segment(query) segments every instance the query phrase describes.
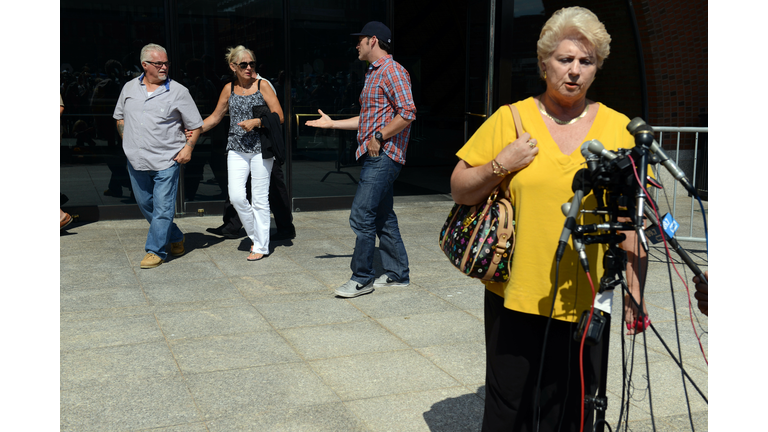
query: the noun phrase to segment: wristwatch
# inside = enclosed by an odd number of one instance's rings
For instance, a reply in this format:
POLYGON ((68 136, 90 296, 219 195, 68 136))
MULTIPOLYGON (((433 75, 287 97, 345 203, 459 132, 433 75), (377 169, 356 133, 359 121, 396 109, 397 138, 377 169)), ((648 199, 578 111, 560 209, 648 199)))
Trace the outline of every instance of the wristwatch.
POLYGON ((376 131, 374 134, 374 138, 380 143, 384 143, 382 142, 384 141, 382 133, 380 131, 376 131))

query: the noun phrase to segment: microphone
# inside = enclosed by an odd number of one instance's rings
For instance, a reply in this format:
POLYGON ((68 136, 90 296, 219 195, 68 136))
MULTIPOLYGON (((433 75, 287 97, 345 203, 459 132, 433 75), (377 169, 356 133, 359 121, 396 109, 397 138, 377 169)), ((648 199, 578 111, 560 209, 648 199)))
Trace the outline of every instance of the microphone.
POLYGON ((619 156, 617 154, 611 151, 605 149, 603 145, 597 140, 591 140, 586 142, 587 148, 590 152, 601 157, 611 160, 615 159, 619 156))
MULTIPOLYGON (((597 140, 591 140, 585 143, 587 148, 592 153, 609 160, 617 159, 618 155, 612 151, 606 150, 602 144, 597 140)), ((644 208, 642 199, 645 195, 641 187, 641 192, 638 198, 638 206, 637 206, 639 214, 635 221, 640 225, 635 228, 638 233, 638 236, 644 249, 649 251, 644 231, 638 221, 642 216, 644 208)))
POLYGON ((584 197, 591 189, 591 183, 587 174, 587 169, 581 169, 575 174, 572 186, 574 192, 574 196, 571 203, 566 203, 561 210, 566 210, 566 205, 568 205, 566 217, 563 230, 560 237, 555 259, 559 262, 563 255, 569 238, 576 225, 576 218, 581 206, 581 202, 584 197))
POLYGON ((591 152, 588 147, 591 142, 596 142, 602 146, 597 140, 590 140, 592 141, 587 141, 583 143, 580 150, 582 155, 586 160, 588 169, 589 169, 590 173, 594 173, 597 168, 599 161, 598 156, 591 152))
MULTIPOLYGON (((659 145, 654 139, 650 145, 650 151, 657 156, 661 163, 674 178, 680 182, 689 193, 694 196, 699 196, 693 187, 683 171, 679 168, 675 162, 670 159, 659 145)), ((640 117, 635 117, 627 126, 627 130, 634 136, 636 133, 647 130, 648 126, 640 117)))

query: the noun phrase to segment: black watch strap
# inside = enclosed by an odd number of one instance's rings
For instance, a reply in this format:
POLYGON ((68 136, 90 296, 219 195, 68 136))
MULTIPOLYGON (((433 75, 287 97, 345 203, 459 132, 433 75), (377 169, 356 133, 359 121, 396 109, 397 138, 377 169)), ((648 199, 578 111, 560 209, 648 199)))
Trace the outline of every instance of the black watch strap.
POLYGON ((376 131, 374 134, 374 138, 381 143, 381 142, 385 141, 383 139, 383 136, 380 131, 376 131))

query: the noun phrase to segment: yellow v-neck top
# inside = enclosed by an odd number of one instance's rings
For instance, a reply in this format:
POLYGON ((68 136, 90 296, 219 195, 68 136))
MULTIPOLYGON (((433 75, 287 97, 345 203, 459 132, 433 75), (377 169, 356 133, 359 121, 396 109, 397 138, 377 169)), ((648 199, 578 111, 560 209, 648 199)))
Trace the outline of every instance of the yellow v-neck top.
MULTIPOLYGON (((532 97, 514 104, 520 112, 524 130, 537 140, 539 151, 532 163, 514 175, 509 185, 512 201, 515 208, 516 243, 509 282, 505 283, 486 282, 487 289, 504 298, 505 308, 525 313, 549 316, 551 307, 556 271, 555 253, 565 220, 560 206, 573 199, 572 183, 575 173, 586 165, 578 147, 569 155, 563 154, 549 132, 532 97)), ((570 240, 560 264, 559 285, 553 316, 557 320, 577 322, 583 310, 589 309, 592 301, 592 293, 587 277, 578 262, 578 258, 570 240)), ((513 117, 508 106, 503 106, 490 116, 456 155, 472 166, 484 165, 493 159, 503 148, 517 138, 513 117)), ((609 150, 634 147, 634 139, 625 128, 629 121, 626 116, 600 104, 594 121, 584 141, 597 139, 609 150)), ((586 245, 592 279, 597 290, 603 273, 603 257, 605 245, 586 245)), ((579 215, 578 224, 600 223, 600 219, 592 215, 579 215)), ((583 202, 582 209, 595 209, 596 198, 591 192, 583 202)))

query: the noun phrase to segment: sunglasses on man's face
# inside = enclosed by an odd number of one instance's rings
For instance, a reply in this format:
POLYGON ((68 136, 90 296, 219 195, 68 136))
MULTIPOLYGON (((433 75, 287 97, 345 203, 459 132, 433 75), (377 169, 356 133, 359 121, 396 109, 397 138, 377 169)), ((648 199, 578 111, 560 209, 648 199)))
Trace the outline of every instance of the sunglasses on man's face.
POLYGON ((159 69, 163 67, 163 66, 168 67, 170 66, 170 62, 157 62, 145 61, 145 63, 147 63, 159 69))
POLYGON ((244 70, 245 69, 249 66, 253 69, 255 69, 256 64, 255 61, 250 61, 252 62, 242 62, 238 64, 238 66, 239 68, 244 70))

